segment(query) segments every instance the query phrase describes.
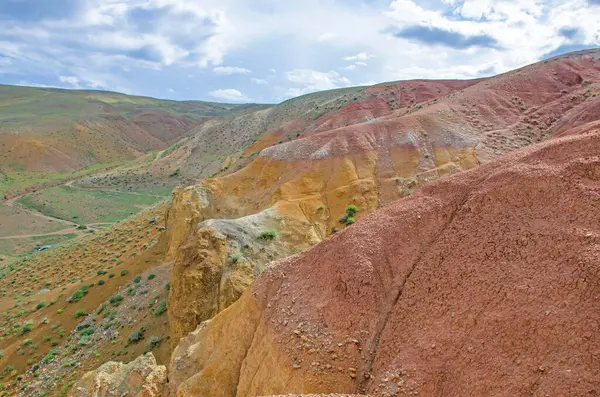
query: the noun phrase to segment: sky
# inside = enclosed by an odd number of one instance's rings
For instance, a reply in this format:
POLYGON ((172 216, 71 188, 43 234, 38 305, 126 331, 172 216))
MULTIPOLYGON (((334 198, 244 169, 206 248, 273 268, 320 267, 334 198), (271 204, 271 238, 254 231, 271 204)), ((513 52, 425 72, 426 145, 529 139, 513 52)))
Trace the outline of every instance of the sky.
POLYGON ((0 0, 0 84, 106 90, 178 100, 199 100, 239 103, 246 102, 275 103, 310 92, 405 79, 466 79, 494 75, 566 52, 600 46, 600 0, 300 0, 0 0))

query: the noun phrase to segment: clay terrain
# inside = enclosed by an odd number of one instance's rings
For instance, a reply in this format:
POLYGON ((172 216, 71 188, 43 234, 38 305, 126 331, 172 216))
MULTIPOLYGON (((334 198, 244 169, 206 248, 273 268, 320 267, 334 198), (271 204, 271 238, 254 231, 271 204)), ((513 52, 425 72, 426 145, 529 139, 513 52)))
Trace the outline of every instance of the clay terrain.
MULTIPOLYGON (((293 394, 395 395, 399 396, 532 395, 596 395, 599 377, 598 300, 597 220, 600 137, 600 49, 562 55, 496 77, 465 81, 403 81, 310 94, 275 105, 224 105, 189 102, 161 103, 125 105, 122 94, 46 91, 39 95, 62 95, 102 102, 111 122, 133 123, 141 135, 129 135, 131 156, 116 163, 97 158, 86 168, 79 165, 41 179, 21 180, 0 208, 0 267, 0 396, 251 396, 293 394)), ((13 109, 11 123, 26 132, 35 121, 13 109)), ((82 127, 107 122, 95 109, 82 127)))

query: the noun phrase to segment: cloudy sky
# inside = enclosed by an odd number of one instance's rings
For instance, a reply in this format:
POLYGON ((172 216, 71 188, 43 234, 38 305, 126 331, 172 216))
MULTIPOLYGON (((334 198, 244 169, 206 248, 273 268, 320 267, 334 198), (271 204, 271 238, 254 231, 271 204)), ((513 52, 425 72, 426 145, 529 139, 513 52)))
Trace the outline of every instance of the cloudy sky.
POLYGON ((197 99, 226 102, 275 102, 313 91, 402 79, 427 78, 471 78, 496 74, 568 51, 600 46, 600 0, 245 0, 0 0, 0 83, 11 84, 101 89, 173 99, 197 99))

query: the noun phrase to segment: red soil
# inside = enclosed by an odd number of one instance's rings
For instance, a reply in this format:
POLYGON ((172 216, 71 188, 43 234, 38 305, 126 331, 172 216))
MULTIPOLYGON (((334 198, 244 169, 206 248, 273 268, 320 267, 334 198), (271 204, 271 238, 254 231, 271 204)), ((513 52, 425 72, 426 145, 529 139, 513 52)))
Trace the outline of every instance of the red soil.
MULTIPOLYGON (((251 377, 271 373, 274 379, 295 367, 289 392, 301 392, 301 383, 321 392, 355 392, 383 395, 455 396, 598 395, 600 374, 600 339, 598 314, 600 310, 600 156, 600 128, 588 133, 556 139, 517 152, 473 170, 427 185, 409 198, 398 201, 366 217, 303 254, 287 259, 265 271, 258 279, 252 294, 246 294, 241 301, 256 300, 261 313, 258 327, 243 364, 238 384, 251 385, 248 394, 270 394, 269 380, 251 377), (266 359, 275 350, 280 359, 266 359)), ((226 345, 237 337, 226 333, 218 336, 226 345)), ((240 316, 234 308, 222 316, 240 316)))

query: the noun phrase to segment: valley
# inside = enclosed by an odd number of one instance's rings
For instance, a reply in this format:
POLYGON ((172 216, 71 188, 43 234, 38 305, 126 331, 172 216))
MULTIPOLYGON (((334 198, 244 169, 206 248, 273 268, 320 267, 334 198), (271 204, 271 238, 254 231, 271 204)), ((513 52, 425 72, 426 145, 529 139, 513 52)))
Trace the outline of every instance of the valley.
POLYGON ((3 175, 0 220, 0 396, 176 395, 221 397, 321 393, 380 395, 523 395, 529 392, 575 395, 591 394, 598 376, 598 334, 594 330, 598 310, 597 211, 598 152, 600 140, 600 49, 566 54, 494 77, 470 80, 411 80, 317 92, 273 105, 232 105, 193 101, 175 102, 96 91, 77 91, 0 86, 0 171, 3 175))

